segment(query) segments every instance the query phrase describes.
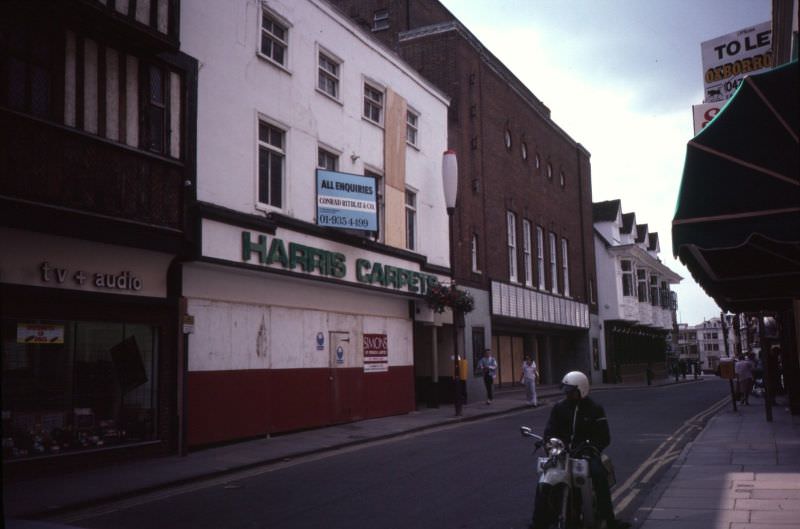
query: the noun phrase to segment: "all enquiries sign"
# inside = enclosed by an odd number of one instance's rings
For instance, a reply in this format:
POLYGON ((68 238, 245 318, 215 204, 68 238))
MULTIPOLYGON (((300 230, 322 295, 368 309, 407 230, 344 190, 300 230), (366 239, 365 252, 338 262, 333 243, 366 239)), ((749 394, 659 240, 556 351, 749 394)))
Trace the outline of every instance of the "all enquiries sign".
POLYGON ((378 231, 376 202, 377 204, 376 182, 374 178, 365 176, 342 173, 325 170, 317 170, 317 224, 321 226, 368 231, 378 231))

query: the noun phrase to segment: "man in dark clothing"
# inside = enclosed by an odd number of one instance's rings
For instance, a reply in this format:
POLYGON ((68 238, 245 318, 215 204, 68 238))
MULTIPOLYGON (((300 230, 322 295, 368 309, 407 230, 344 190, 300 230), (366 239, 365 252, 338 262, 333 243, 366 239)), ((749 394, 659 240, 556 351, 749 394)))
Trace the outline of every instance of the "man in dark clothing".
MULTIPOLYGON (((630 527, 628 523, 617 521, 614 516, 607 471, 603 465, 599 453, 610 444, 610 434, 607 419, 603 407, 588 397, 589 389, 589 379, 581 372, 574 371, 567 374, 562 381, 562 389, 567 397, 555 405, 552 410, 543 436, 546 441, 554 437, 563 441, 568 447, 572 448, 587 442, 599 450, 596 456, 589 458, 590 472, 597 502, 597 515, 599 520, 605 520, 608 529, 620 529, 630 527)), ((546 527, 548 514, 535 507, 533 523, 534 528, 546 527)), ((536 505, 539 506, 542 491, 537 489, 536 505)))

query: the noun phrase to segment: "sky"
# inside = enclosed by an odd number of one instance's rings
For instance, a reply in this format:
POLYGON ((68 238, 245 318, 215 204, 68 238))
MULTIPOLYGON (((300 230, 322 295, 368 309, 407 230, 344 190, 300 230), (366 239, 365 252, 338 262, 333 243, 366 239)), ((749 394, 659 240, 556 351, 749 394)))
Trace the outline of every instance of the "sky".
POLYGON ((650 232, 659 232, 662 262, 683 277, 683 282, 673 287, 678 296, 678 321, 695 325, 720 314, 720 309, 694 280, 689 272, 672 254, 671 229, 688 141, 693 137, 692 105, 701 103, 704 95, 700 43, 771 19, 771 0, 441 0, 445 6, 551 110, 551 119, 591 153, 593 202, 621 199, 623 213, 635 212, 637 223, 647 223, 650 232))

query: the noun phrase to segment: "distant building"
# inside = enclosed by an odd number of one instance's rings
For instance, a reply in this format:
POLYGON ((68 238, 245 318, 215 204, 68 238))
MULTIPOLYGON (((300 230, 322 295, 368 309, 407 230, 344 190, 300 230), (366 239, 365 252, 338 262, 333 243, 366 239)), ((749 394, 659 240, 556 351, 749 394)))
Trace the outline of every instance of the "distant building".
POLYGON ((699 361, 703 370, 712 371, 716 371, 720 358, 726 357, 725 338, 725 333, 720 318, 715 317, 701 323, 692 327, 696 333, 697 343, 697 350, 699 357, 699 361))
POLYGON ((603 339, 599 343, 599 360, 606 382, 616 382, 643 377, 648 367, 656 373, 664 373, 669 333, 673 328, 676 297, 670 286, 679 283, 682 278, 662 263, 658 257, 660 250, 658 234, 649 232, 646 224, 637 224, 634 213, 622 213, 620 200, 593 203, 594 243, 598 284, 599 316, 603 339))

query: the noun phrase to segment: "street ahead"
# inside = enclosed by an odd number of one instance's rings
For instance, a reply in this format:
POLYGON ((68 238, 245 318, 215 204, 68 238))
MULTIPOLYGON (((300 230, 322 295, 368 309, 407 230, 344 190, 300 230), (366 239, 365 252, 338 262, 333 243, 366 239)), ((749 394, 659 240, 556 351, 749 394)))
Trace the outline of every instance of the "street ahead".
MULTIPOLYGON (((536 480, 532 440, 520 437, 519 425, 529 425, 537 432, 542 432, 551 406, 539 408, 469 423, 459 423, 431 431, 265 467, 171 491, 166 491, 60 519, 75 525, 90 528, 277 528, 524 528, 529 523, 536 480)), ((608 450, 615 464, 618 484, 612 492, 617 510, 628 521, 688 440, 693 439, 713 410, 717 410, 726 394, 727 384, 715 378, 700 382, 647 388, 596 391, 591 395, 607 409, 613 441, 608 450)))

